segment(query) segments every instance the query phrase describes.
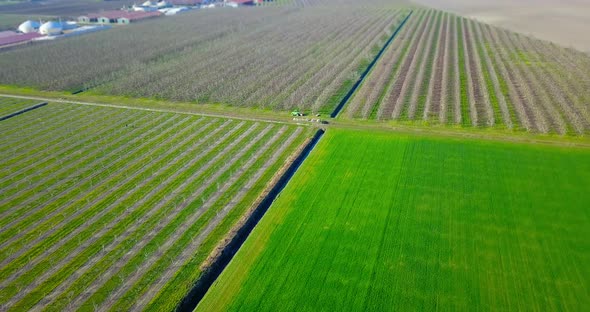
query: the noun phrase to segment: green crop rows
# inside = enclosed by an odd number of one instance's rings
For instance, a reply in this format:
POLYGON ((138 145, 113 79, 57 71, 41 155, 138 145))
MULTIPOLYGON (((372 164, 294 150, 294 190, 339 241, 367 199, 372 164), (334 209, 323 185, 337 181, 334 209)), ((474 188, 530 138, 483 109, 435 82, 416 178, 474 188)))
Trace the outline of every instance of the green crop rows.
POLYGON ((415 9, 412 15, 351 99, 344 111, 346 117, 383 120, 439 122, 460 125, 464 127, 491 127, 528 130, 532 132, 583 135, 590 131, 590 117, 583 103, 588 92, 588 69, 588 56, 574 51, 458 16, 431 9, 415 9), (444 78, 432 79, 431 73, 439 69, 452 73, 444 78), (410 53, 395 53, 396 49, 410 45, 410 53), (453 29, 441 40, 440 31, 447 28, 453 29), (451 108, 455 113, 447 115, 451 108), (452 58, 444 57, 451 52, 452 58), (382 92, 383 96, 372 96, 382 92))
POLYGON ((345 311, 522 310, 581 311, 590 305, 590 270, 589 217, 590 151, 586 149, 413 136, 396 134, 330 129, 197 308, 198 311, 275 311, 345 311))
POLYGON ((271 178, 309 135, 307 127, 147 111, 51 103, 46 108, 34 110, 0 122, 0 130, 3 134, 0 152, 0 309, 4 311, 92 309, 115 310, 139 309, 172 310, 188 292, 201 273, 202 263, 235 223, 247 211, 271 178))
POLYGON ((405 0, 279 0, 241 8, 198 9, 171 17, 155 18, 101 32, 12 46, 0 51, 0 119, 0 207, 0 311, 164 311, 183 310, 220 311, 585 311, 590 305, 590 139, 590 57, 581 52, 405 0))
POLYGON ((37 102, 31 100, 27 100, 7 98, 0 98, 0 117, 6 116, 37 104, 37 102))
POLYGON ((43 49, 23 45, 17 49, 0 51, 0 84, 47 90, 75 92, 85 89, 85 93, 142 98, 153 98, 184 102, 194 102, 211 104, 220 103, 241 107, 257 107, 276 110, 303 109, 315 112, 331 113, 359 76, 358 71, 366 67, 409 11, 405 6, 394 3, 383 7, 366 7, 362 5, 318 7, 276 5, 248 10, 196 10, 172 18, 156 19, 129 26, 67 39, 58 43, 46 42, 43 49), (53 63, 39 60, 50 55, 60 55, 53 63))

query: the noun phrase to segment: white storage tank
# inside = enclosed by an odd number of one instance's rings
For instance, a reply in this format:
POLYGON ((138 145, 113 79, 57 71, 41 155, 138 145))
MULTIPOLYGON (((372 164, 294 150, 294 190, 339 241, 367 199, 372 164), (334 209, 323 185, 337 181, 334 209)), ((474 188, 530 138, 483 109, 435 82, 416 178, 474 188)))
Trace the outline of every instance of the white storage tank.
POLYGON ((29 20, 26 21, 19 25, 18 30, 19 32, 26 33, 30 33, 37 32, 40 26, 40 23, 35 21, 29 20))
POLYGON ((63 29, 62 24, 58 22, 54 21, 50 21, 45 23, 39 28, 39 33, 43 35, 57 35, 61 33, 63 29))

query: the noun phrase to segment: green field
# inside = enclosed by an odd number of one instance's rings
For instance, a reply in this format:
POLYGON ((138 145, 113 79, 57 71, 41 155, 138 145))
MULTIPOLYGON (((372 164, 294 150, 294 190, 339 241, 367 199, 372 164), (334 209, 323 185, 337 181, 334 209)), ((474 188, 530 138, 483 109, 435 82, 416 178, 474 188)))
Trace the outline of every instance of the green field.
MULTIPOLYGON (((7 30, 11 30, 16 31, 19 25, 24 22, 28 20, 34 20, 38 21, 43 19, 44 21, 49 20, 54 17, 48 16, 33 15, 5 14, 0 14, 0 31, 7 30)), ((0 0, 0 7, 3 3, 0 0)))
POLYGON ((22 99, 4 98, 0 98, 0 117, 3 117, 19 111, 32 106, 39 103, 39 101, 27 100, 22 99))
POLYGON ((67 104, 50 103, 46 106, 0 122, 0 273, 0 311, 97 309, 106 310, 173 310, 199 277, 205 260, 239 219, 247 212, 271 179, 310 134, 310 129, 303 126, 198 116, 190 114, 67 104))
POLYGON ((581 311, 590 306, 590 241, 590 192, 590 150, 504 142, 436 138, 385 133, 330 129, 265 216, 197 308, 198 311, 344 311, 349 311, 523 310, 581 311))
POLYGON ((424 10, 416 9, 377 62, 344 109, 342 118, 393 120, 403 123, 433 124, 446 123, 464 127, 491 127, 514 130, 523 129, 536 133, 550 133, 582 135, 590 133, 590 115, 588 109, 588 70, 580 70, 590 59, 587 55, 472 20, 436 10, 424 10))
MULTIPOLYGON (((363 311, 590 311, 590 55, 438 9, 420 6, 413 0, 268 0, 259 5, 234 8, 196 9, 174 16, 161 16, 89 33, 66 29, 63 35, 0 48, 0 312, 43 311, 363 311)), ((80 16, 131 5, 129 0, 45 0, 6 5, 0 0, 0 28, 13 30, 26 19, 63 22, 80 16)))

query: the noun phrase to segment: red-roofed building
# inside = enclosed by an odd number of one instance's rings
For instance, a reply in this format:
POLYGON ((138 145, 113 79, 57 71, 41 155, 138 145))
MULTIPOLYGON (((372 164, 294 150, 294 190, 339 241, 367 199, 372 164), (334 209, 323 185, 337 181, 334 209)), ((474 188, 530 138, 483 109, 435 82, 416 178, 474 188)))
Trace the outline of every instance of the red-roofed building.
POLYGON ((128 24, 136 21, 160 16, 162 12, 155 11, 151 12, 135 11, 126 11, 121 10, 117 11, 107 11, 99 13, 91 14, 86 15, 78 17, 78 21, 82 23, 90 23, 113 24, 128 24))
POLYGON ((98 15, 100 14, 86 14, 88 15, 83 15, 78 17, 78 22, 83 23, 96 23, 98 18, 98 15))
POLYGON ((161 16, 163 14, 162 13, 158 11, 154 11, 152 12, 127 12, 130 14, 127 14, 118 18, 117 19, 117 23, 120 24, 129 24, 129 23, 145 19, 161 16))

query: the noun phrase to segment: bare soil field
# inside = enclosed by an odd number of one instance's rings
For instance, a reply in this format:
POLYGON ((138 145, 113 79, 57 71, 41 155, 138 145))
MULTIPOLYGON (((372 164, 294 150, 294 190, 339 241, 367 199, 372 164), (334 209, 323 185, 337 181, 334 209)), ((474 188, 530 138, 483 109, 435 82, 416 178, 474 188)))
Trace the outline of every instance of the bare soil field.
POLYGON ((552 41, 566 47, 570 47, 590 53, 590 37, 586 35, 590 27, 590 2, 581 0, 459 0, 412 0, 416 3, 457 13, 483 22, 502 27, 541 39, 552 41))

